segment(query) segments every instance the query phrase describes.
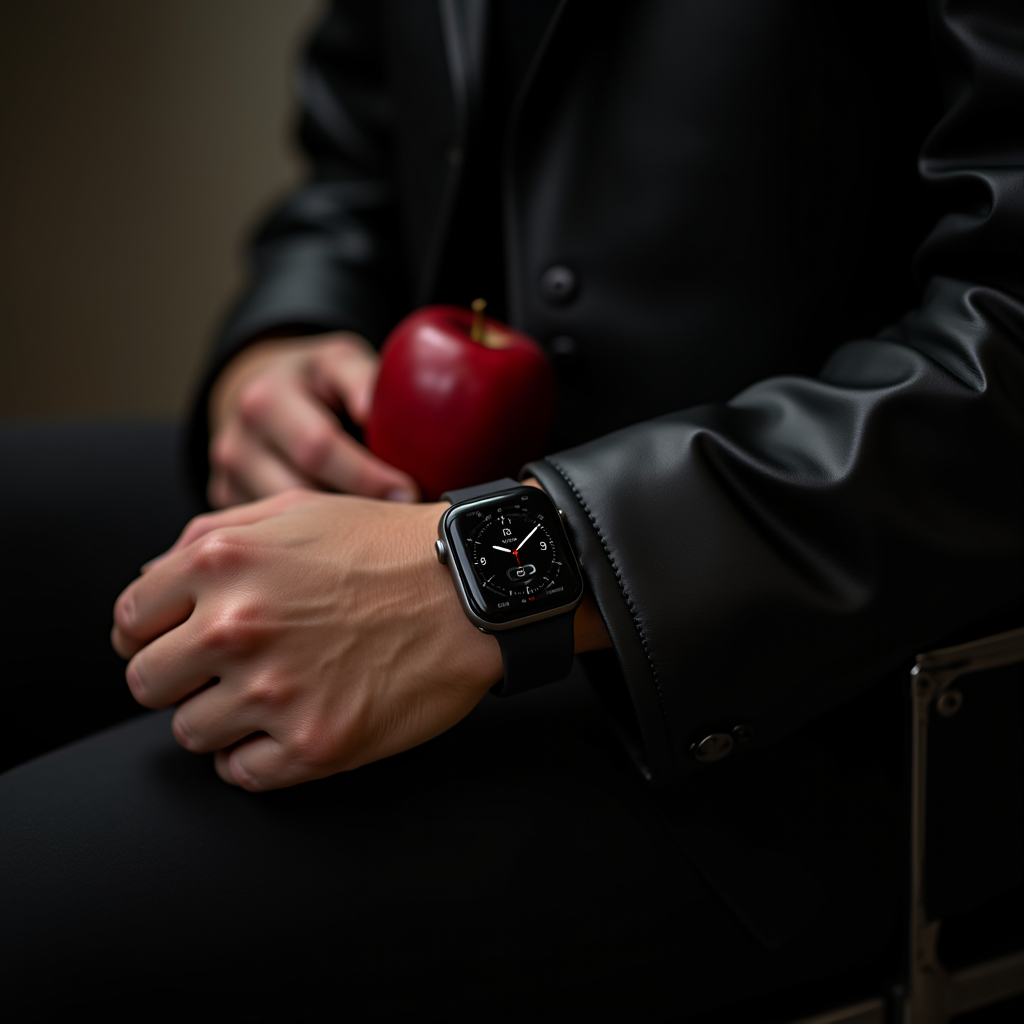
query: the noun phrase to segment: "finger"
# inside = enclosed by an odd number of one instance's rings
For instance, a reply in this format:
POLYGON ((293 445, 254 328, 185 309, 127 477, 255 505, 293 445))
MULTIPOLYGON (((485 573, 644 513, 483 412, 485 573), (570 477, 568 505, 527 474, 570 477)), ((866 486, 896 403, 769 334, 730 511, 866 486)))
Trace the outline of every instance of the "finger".
POLYGON ((367 342, 356 335, 339 344, 327 346, 312 360, 311 371, 313 389, 326 405, 334 407, 340 402, 355 422, 363 426, 369 415, 380 364, 380 357, 367 342))
POLYGON ((218 751, 215 758, 215 770, 224 781, 252 792, 258 792, 286 787, 318 776, 290 759, 284 746, 270 735, 262 734, 247 740, 227 750, 218 751))
POLYGON ((246 502, 251 499, 250 495, 245 494, 237 484, 232 481, 228 474, 214 470, 211 475, 207 490, 207 497, 211 506, 216 509, 221 509, 246 502))
POLYGON ((254 426, 262 432, 268 444, 280 451, 302 474, 332 489, 372 497, 413 501, 418 495, 418 488, 410 477, 379 459, 344 432, 330 409, 308 394, 288 389, 275 392, 273 411, 254 426))
POLYGON ((315 487, 313 480, 297 471, 280 453, 265 443, 258 428, 247 430, 235 424, 224 429, 211 443, 211 469, 224 475, 229 485, 225 492, 210 496, 219 498, 226 497, 234 498, 233 503, 266 497, 295 487, 315 487))
POLYGON ((220 670, 211 664, 211 652, 197 641, 195 626, 190 620, 165 633, 140 649, 131 659, 126 668, 126 681, 135 700, 143 706, 151 708, 163 708, 183 699, 206 685, 220 670))
POLYGON ((260 708, 245 704, 236 688, 222 680, 192 696, 179 706, 172 720, 172 730, 179 744, 193 753, 206 753, 224 749, 260 730, 263 724, 258 720, 260 708))
POLYGON ((116 624, 111 629, 110 637, 112 646, 115 650, 123 659, 128 660, 145 645, 141 642, 133 639, 122 632, 116 624))
POLYGON ((170 550, 147 564, 154 565, 168 556, 190 545, 215 529, 254 524, 275 516, 309 499, 310 491, 295 489, 276 494, 271 497, 196 516, 187 524, 170 550))
POLYGON ((114 607, 114 631, 111 639, 121 656, 131 657, 139 646, 151 641, 161 634, 185 621, 195 606, 195 595, 192 582, 183 571, 181 555, 162 561, 127 587, 118 598, 114 607))

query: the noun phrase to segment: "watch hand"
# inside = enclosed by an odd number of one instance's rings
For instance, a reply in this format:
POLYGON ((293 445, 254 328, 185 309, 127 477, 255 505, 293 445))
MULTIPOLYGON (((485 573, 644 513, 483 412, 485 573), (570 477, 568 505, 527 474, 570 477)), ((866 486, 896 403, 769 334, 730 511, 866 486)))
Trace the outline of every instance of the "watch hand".
POLYGON ((501 547, 496 545, 492 545, 493 549, 501 552, 508 553, 513 553, 509 548, 501 547))
POLYGON ((539 522, 522 541, 518 544, 516 551, 520 550, 539 528, 539 522))

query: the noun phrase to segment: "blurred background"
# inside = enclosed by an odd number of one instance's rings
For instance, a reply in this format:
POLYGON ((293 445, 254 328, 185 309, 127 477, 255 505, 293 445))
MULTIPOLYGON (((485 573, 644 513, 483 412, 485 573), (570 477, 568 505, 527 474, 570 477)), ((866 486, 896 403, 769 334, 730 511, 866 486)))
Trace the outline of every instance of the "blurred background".
POLYGON ((293 69, 298 52, 321 7, 317 0, 0 0, 0 203, 0 419, 137 414, 176 416, 184 411, 213 333, 242 279, 243 242, 261 214, 302 172, 291 142, 293 69))

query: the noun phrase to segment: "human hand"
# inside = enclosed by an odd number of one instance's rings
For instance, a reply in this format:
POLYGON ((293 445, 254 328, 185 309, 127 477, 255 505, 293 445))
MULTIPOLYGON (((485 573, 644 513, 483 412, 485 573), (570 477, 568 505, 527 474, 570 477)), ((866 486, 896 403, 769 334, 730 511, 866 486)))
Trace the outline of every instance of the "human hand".
POLYGON ((278 788, 352 768, 417 745, 441 733, 464 717, 503 673, 497 641, 474 628, 463 614, 447 571, 437 563, 433 545, 443 504, 410 505, 290 490, 269 499, 198 517, 188 525, 175 546, 123 592, 115 606, 114 646, 129 662, 125 674, 133 695, 142 704, 155 709, 178 703, 172 725, 178 743, 192 752, 216 752, 215 768, 223 780, 253 791, 278 788))
POLYGON ((272 338, 254 343, 236 356, 220 374, 210 394, 209 419, 211 428, 209 502, 219 508, 301 487, 410 501, 420 496, 413 478, 376 457, 344 431, 334 411, 344 408, 355 423, 362 425, 369 415, 380 358, 365 339, 348 331, 301 338, 272 338))

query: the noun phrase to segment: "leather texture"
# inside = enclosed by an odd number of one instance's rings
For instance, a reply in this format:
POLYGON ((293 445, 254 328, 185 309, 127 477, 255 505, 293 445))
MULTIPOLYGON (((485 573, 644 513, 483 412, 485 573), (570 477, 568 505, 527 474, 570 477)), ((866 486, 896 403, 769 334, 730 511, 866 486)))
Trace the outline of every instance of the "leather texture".
MULTIPOLYGON (((639 0, 621 5, 562 0, 519 97, 508 130, 503 178, 510 319, 560 353, 560 421, 550 457, 529 466, 565 513, 590 586, 607 624, 633 711, 618 711, 649 774, 665 784, 719 768, 696 762, 689 747, 709 732, 748 727, 747 752, 770 747, 865 691, 924 649, 1019 598, 1024 580, 1024 135, 1024 8, 1009 0, 831 4, 810 0, 639 0), (553 266, 572 271, 573 294, 555 302, 542 281, 553 266)), ((300 79, 302 138, 314 164, 310 181, 284 201, 255 238, 252 281, 219 340, 208 379, 245 343, 271 327, 356 328, 378 344, 398 317, 420 303, 473 297, 436 293, 437 267, 460 182, 460 153, 472 145, 483 4, 382 2, 334 4, 314 38, 300 79)), ((202 396, 192 425, 196 477, 204 477, 202 396)))

